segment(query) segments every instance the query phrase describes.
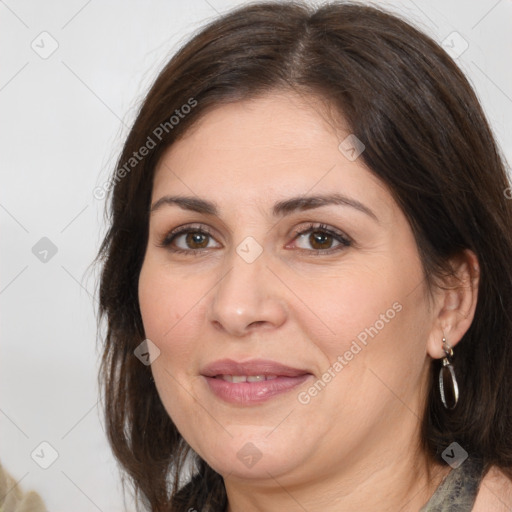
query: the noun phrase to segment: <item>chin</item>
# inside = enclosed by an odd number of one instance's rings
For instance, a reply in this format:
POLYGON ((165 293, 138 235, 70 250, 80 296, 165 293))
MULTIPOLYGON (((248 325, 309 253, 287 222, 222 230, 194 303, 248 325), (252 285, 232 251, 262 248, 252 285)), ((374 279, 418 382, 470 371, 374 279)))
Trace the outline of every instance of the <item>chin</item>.
POLYGON ((227 442, 217 443, 202 448, 198 453, 216 472, 227 478, 260 479, 276 478, 292 471, 305 463, 297 449, 301 442, 294 442, 290 439, 286 440, 277 436, 273 439, 268 439, 268 430, 264 433, 239 435, 234 437, 227 442))

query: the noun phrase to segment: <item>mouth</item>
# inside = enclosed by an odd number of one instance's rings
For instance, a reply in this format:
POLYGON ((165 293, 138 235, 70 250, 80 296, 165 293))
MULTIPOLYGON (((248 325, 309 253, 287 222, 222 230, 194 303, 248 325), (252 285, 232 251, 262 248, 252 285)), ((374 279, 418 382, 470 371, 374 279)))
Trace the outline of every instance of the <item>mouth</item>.
POLYGON ((266 375, 260 374, 262 375, 242 375, 238 376, 232 375, 217 375, 213 378, 219 378, 225 381, 234 383, 249 382, 258 382, 275 379, 279 376, 275 375, 266 375))
POLYGON ((213 363, 202 369, 201 374, 206 381, 209 389, 215 396, 228 403, 242 405, 249 405, 261 403, 291 390, 299 385, 313 375, 307 370, 292 367, 270 360, 253 360, 242 363, 228 359, 224 359, 213 363))

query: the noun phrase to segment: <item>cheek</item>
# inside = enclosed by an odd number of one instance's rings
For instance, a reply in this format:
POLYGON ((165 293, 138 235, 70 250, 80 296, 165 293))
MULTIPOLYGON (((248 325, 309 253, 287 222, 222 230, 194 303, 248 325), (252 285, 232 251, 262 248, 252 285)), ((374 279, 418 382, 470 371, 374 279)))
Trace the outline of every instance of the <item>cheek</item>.
POLYGON ((317 280, 318 287, 304 281, 295 291, 310 308, 297 309, 294 319, 311 344, 316 345, 316 352, 323 365, 319 371, 324 372, 331 368, 331 372, 340 376, 332 388, 343 394, 348 389, 359 389, 370 401, 375 398, 379 400, 386 385, 399 395, 404 389, 412 393, 416 382, 422 377, 426 354, 426 342, 429 329, 429 317, 420 261, 414 266, 409 259, 407 267, 399 261, 382 266, 363 269, 359 267, 345 268, 342 275, 317 280))
POLYGON ((362 348, 369 345, 370 340, 384 337, 382 333, 389 332, 400 324, 404 316, 402 313, 408 301, 407 293, 411 290, 404 285, 404 279, 395 275, 393 267, 383 268, 363 268, 355 264, 345 266, 340 272, 318 277, 314 283, 309 280, 294 283, 294 291, 303 303, 293 310, 295 315, 294 319, 312 342, 317 343, 331 362, 350 348, 356 340, 362 348))
POLYGON ((158 346, 161 355, 150 365, 158 393, 166 410, 179 431, 190 432, 194 416, 190 411, 201 412, 196 410, 197 404, 192 397, 189 376, 197 373, 196 359, 198 346, 194 341, 199 339, 198 332, 201 327, 200 316, 204 314, 204 307, 200 300, 205 292, 193 279, 181 279, 160 264, 153 262, 150 256, 144 263, 140 273, 138 290, 140 308, 146 337, 158 346))
POLYGON ((182 333, 182 327, 186 322, 188 316, 193 317, 196 309, 200 304, 201 297, 204 293, 204 287, 194 279, 183 279, 174 273, 156 263, 149 257, 143 264, 139 278, 138 293, 141 313, 146 336, 150 339, 165 344, 166 340, 173 339, 178 334, 182 333))
POLYGON ((177 408, 179 403, 188 408, 195 405, 191 397, 191 393, 198 377, 200 365, 200 356, 204 351, 206 342, 204 333, 206 318, 206 302, 214 281, 210 282, 207 278, 195 279, 193 274, 186 275, 182 272, 171 271, 168 266, 150 255, 143 265, 139 279, 139 301, 145 336, 158 346, 160 352, 159 357, 152 363, 151 368, 159 394, 169 414, 175 419, 180 412, 177 408))

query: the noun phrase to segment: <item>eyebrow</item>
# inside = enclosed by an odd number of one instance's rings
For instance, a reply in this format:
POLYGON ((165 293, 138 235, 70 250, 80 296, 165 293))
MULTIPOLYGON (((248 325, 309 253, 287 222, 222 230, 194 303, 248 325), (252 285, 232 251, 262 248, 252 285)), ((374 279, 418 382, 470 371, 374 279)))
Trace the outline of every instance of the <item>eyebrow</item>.
MULTIPOLYGON (((348 206, 364 213, 378 222, 378 218, 373 211, 362 203, 354 199, 345 196, 341 194, 331 194, 327 195, 303 196, 295 197, 275 203, 273 209, 273 215, 276 217, 283 217, 297 211, 304 211, 329 205, 348 206)), ((185 210, 189 210, 204 214, 210 215, 219 216, 219 210, 215 203, 204 199, 188 196, 163 196, 154 203, 151 207, 150 212, 154 212, 165 205, 176 205, 185 210)))

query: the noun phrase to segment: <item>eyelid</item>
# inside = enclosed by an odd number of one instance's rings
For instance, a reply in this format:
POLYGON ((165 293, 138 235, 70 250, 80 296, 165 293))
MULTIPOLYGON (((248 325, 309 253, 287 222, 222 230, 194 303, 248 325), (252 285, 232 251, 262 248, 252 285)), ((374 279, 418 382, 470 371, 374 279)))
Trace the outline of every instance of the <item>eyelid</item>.
POLYGON ((344 238, 348 241, 351 241, 349 236, 343 232, 333 227, 321 222, 307 221, 300 226, 293 229, 292 235, 296 237, 298 235, 303 234, 307 232, 315 229, 319 231, 324 231, 344 238))

